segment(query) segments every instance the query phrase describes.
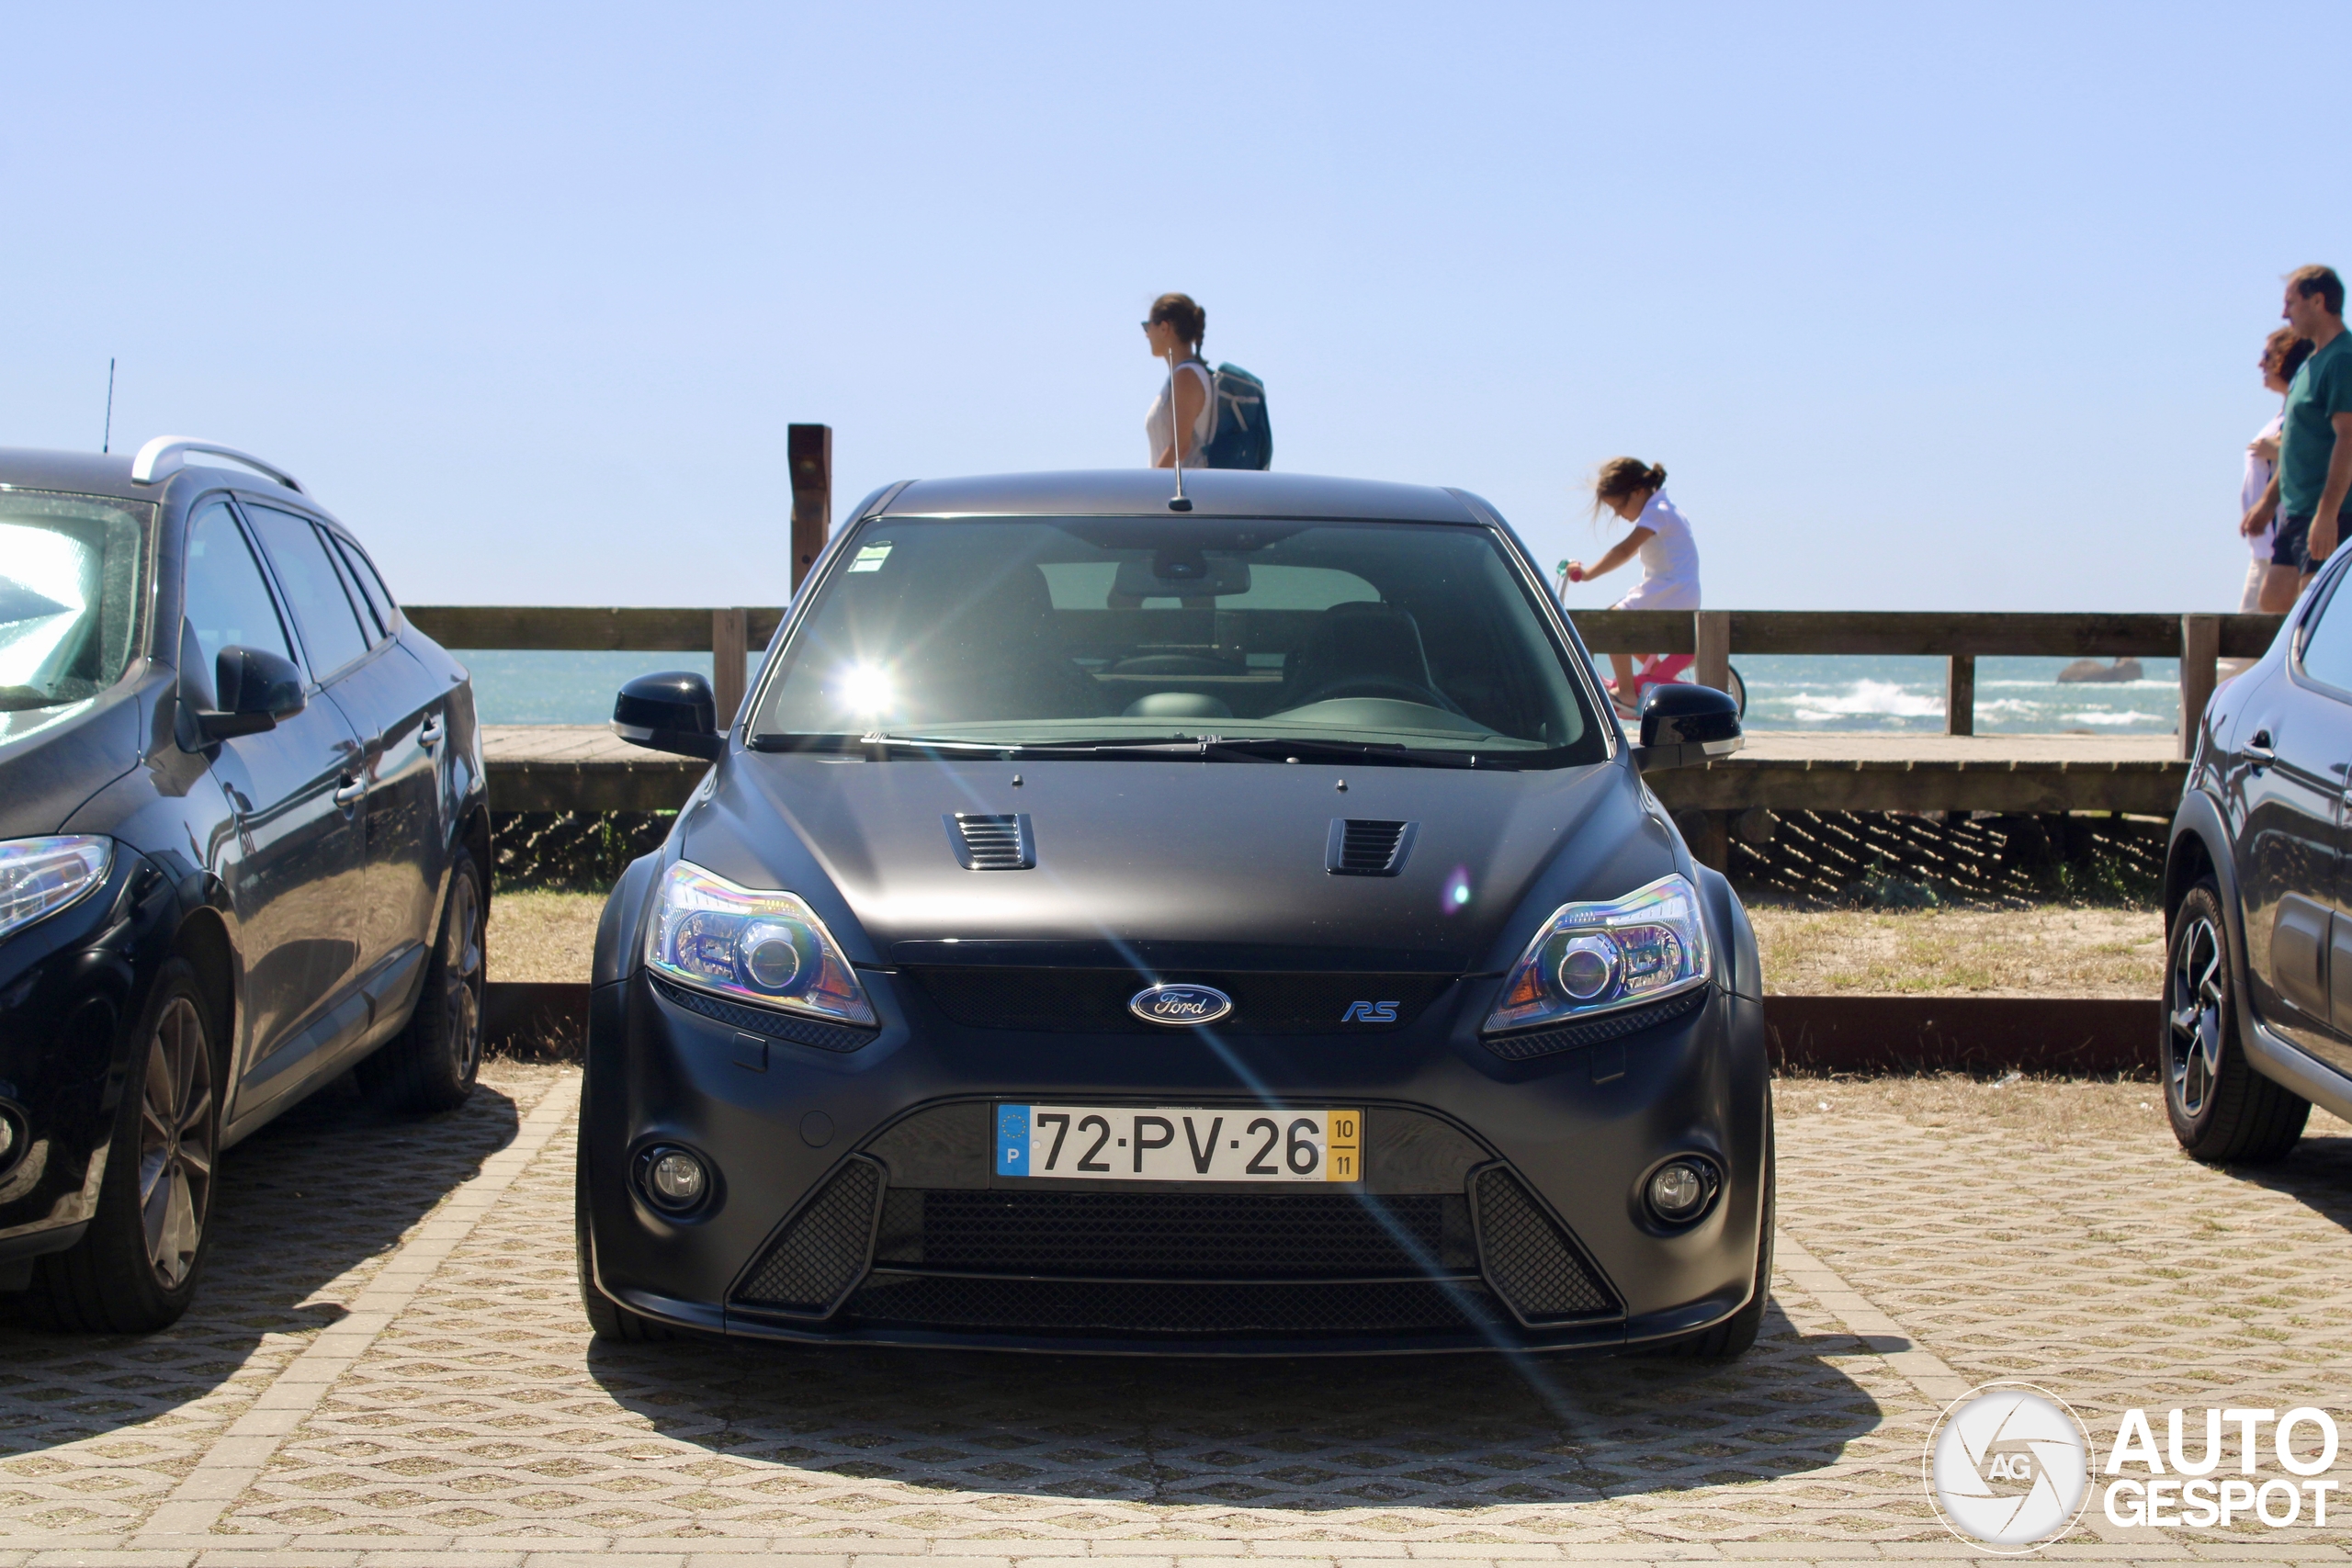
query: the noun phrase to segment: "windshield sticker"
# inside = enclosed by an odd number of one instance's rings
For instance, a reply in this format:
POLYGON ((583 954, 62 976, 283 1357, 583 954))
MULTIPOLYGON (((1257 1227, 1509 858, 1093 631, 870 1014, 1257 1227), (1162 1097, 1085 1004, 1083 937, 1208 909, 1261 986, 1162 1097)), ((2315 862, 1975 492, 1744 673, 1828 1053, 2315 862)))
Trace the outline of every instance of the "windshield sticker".
POLYGON ((862 547, 848 570, 853 573, 877 571, 881 570, 892 548, 890 541, 862 547))

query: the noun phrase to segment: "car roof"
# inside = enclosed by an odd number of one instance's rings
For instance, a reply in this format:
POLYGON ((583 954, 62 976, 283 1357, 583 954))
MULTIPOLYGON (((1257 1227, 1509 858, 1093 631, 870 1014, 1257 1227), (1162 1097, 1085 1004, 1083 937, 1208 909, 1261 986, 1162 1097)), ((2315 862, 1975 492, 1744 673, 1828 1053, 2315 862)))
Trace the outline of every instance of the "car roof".
POLYGON ((243 468, 189 463, 149 484, 135 483, 130 477, 134 459, 130 455, 0 447, 0 488, 60 491, 152 502, 162 502, 175 484, 193 483, 208 488, 220 485, 263 499, 286 499, 318 516, 334 521, 314 498, 243 468))
MULTIPOLYGON (((1481 502, 1453 489, 1351 479, 1240 470, 1187 469, 1182 479, 1192 517, 1302 518, 1484 524, 1498 521, 1481 502)), ((878 514, 890 517, 1170 515, 1175 479, 1168 469, 1114 469, 1031 473, 913 480, 887 494, 878 514)))

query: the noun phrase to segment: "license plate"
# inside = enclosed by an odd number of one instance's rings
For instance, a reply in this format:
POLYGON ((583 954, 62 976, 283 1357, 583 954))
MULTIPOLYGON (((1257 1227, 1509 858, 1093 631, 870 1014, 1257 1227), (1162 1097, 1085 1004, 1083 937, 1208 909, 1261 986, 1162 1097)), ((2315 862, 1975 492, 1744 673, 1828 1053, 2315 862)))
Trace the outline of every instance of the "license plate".
POLYGON ((1361 1179, 1363 1114, 1356 1110, 1151 1108, 1051 1105, 999 1105, 994 1170, 998 1176, 1105 1180, 1283 1182, 1354 1182, 1361 1179))

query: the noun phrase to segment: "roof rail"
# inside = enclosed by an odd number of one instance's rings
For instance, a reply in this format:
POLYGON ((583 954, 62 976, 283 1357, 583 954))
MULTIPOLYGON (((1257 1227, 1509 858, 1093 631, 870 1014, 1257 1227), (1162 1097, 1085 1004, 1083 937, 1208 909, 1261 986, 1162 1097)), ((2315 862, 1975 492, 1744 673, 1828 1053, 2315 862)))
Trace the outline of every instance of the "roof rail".
POLYGON ((231 458, 272 478, 297 493, 306 493, 299 481, 290 474, 266 460, 232 447, 195 437, 164 434, 147 442, 132 459, 131 481, 142 485, 157 483, 184 467, 188 453, 218 455, 231 458))

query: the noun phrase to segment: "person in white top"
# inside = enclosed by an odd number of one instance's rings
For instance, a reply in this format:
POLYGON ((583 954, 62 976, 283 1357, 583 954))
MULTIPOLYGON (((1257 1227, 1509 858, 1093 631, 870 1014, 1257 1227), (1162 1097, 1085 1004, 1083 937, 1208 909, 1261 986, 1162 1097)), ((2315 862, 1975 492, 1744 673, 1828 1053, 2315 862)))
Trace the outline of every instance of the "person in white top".
MULTIPOLYGON (((1634 527, 1589 568, 1577 559, 1564 563, 1567 581, 1579 582, 1608 574, 1638 555, 1644 570, 1640 583, 1611 608, 1696 610, 1701 607, 1700 558, 1689 522, 1662 491, 1667 470, 1631 457, 1616 457, 1602 465, 1594 482, 1594 513, 1604 506, 1634 527)), ((1671 660, 1654 655, 1637 670, 1635 654, 1611 652, 1616 679, 1612 685, 1620 705, 1631 710, 1638 702, 1637 685, 1672 678, 1689 659, 1671 660)))
POLYGON ((1158 297, 1142 324, 1154 356, 1169 363, 1170 371, 1148 413, 1146 425, 1152 467, 1199 468, 1206 465, 1201 451, 1211 434, 1215 410, 1212 378, 1198 349, 1205 330, 1205 311, 1186 294, 1172 292, 1158 297), (1176 416, 1171 423, 1168 405, 1173 391, 1176 416))
MULTIPOLYGON (((2242 594, 2239 613, 2255 613, 2261 608, 2265 578, 2275 571, 2282 579, 2271 601, 2291 604, 2300 579, 2295 568, 2276 565, 2272 560, 2277 525, 2275 503, 2264 504, 2276 467, 2284 416, 2282 408, 2247 445, 2241 487, 2241 531, 2253 553, 2242 594)), ((2258 365, 2266 389, 2283 399, 2297 370, 2312 352, 2312 343, 2286 327, 2270 333, 2258 365)))

